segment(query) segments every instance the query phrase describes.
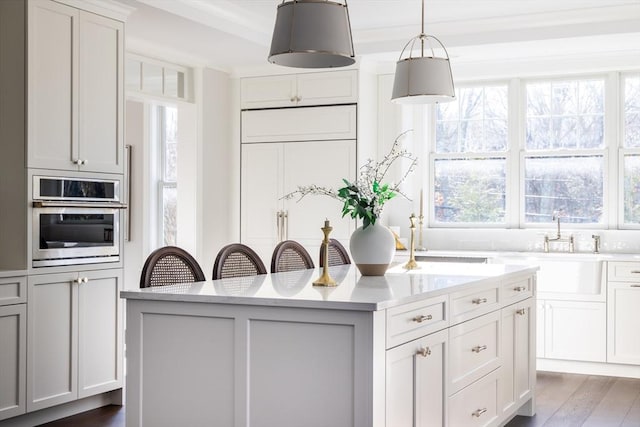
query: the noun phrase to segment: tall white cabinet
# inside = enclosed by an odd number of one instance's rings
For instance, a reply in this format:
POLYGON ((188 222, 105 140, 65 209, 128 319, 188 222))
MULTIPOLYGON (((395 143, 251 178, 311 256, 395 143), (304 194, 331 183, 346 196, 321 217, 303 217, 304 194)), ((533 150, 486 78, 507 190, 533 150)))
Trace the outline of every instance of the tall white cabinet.
POLYGON ((28 166, 34 168, 117 173, 123 173, 123 102, 122 98, 123 78, 124 23, 49 0, 35 0, 28 3, 28 87, 28 166))
MULTIPOLYGON (((357 107, 355 104, 318 106, 292 108, 275 108, 242 110, 241 118, 241 241, 254 249, 268 266, 273 249, 282 240, 296 240, 309 251, 316 263, 323 235, 320 229, 328 219, 333 227, 331 237, 346 243, 355 226, 351 218, 341 218, 342 202, 327 196, 308 195, 302 199, 297 196, 286 200, 284 196, 303 186, 316 185, 336 190, 344 186, 343 179, 353 180, 356 174, 357 134, 357 107)), ((249 91, 242 94, 250 98, 242 103, 249 106, 262 105, 255 103, 256 95, 249 91)), ((243 81, 243 87, 253 88, 261 81, 249 78, 249 82, 243 81)), ((354 70, 346 74, 351 82, 355 77, 354 70)), ((333 78, 333 73, 317 73, 329 79, 333 78)), ((351 85, 345 85, 350 95, 355 90, 351 85)), ((265 82, 271 81, 273 77, 267 77, 265 82)))

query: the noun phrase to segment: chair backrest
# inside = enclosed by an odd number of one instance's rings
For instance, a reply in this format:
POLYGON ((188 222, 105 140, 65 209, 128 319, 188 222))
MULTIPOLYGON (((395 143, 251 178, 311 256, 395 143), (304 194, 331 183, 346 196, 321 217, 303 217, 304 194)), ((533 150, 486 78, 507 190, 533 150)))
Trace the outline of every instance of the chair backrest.
POLYGON ((201 268, 195 259, 187 252, 179 247, 171 246, 166 246, 155 250, 147 257, 141 273, 140 286, 142 288, 200 281, 204 281, 205 277, 201 268))
MULTIPOLYGON (((328 265, 331 266, 349 264, 351 264, 350 258, 346 250, 342 244, 337 240, 333 238, 329 240, 328 249, 328 265)), ((321 245, 320 250, 320 257, 319 266, 322 267, 324 266, 324 245, 321 245)))
POLYGON ((271 273, 310 269, 316 268, 309 254, 305 248, 297 242, 290 240, 286 240, 279 243, 275 248, 272 256, 271 265, 271 273))
POLYGON ((253 250, 247 246, 239 243, 234 243, 223 247, 218 253, 214 264, 212 278, 212 280, 233 277, 237 277, 257 275, 267 273, 264 264, 257 254, 253 250))

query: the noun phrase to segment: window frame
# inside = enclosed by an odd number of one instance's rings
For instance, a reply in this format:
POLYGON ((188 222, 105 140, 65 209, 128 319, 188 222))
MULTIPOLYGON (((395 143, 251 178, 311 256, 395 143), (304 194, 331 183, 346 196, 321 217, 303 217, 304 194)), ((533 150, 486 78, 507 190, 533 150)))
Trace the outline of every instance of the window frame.
MULTIPOLYGON (((157 196, 156 205, 157 225, 156 234, 158 247, 166 246, 165 239, 165 230, 164 211, 165 207, 164 200, 164 189, 176 189, 176 193, 178 188, 177 173, 175 181, 166 180, 166 162, 167 158, 166 154, 167 150, 166 143, 166 108, 178 108, 174 105, 165 103, 158 103, 153 106, 156 119, 155 123, 157 136, 156 140, 158 153, 157 180, 157 196)), ((178 235, 177 226, 175 239, 177 245, 178 235)))
POLYGON ((626 156, 640 156, 640 147, 635 147, 629 148, 625 146, 626 135, 625 118, 625 90, 626 78, 633 77, 640 79, 640 70, 629 71, 617 73, 618 80, 616 85, 618 92, 617 106, 618 116, 618 124, 617 128, 619 137, 619 143, 617 147, 617 158, 618 172, 616 177, 618 193, 616 203, 618 212, 617 219, 618 229, 636 230, 640 229, 640 223, 631 223, 625 221, 625 199, 624 188, 625 174, 624 161, 626 156))

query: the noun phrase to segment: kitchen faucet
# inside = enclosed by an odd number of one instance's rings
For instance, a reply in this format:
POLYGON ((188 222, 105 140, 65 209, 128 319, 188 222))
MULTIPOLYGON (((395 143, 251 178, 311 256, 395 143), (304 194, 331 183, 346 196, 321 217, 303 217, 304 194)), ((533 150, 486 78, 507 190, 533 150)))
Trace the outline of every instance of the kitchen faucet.
POLYGON ((552 221, 557 221, 557 232, 556 237, 552 238, 545 234, 544 241, 544 252, 549 252, 550 242, 565 242, 569 243, 569 252, 574 253, 574 238, 572 234, 567 238, 562 238, 561 231, 560 226, 561 228, 560 221, 560 216, 555 213, 552 217, 552 221))

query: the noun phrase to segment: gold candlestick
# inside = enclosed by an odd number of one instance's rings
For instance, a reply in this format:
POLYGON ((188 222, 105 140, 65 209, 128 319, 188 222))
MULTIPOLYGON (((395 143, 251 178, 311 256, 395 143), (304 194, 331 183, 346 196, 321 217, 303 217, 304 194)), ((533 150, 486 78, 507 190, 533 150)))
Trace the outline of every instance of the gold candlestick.
POLYGON ((409 217, 411 225, 410 226, 410 258, 408 262, 404 266, 404 268, 410 270, 414 269, 418 269, 421 267, 417 263, 414 256, 415 248, 415 238, 416 218, 415 214, 412 213, 410 217, 409 217))
POLYGON ((324 246, 323 257, 323 268, 322 275, 316 280, 313 283, 314 286, 334 287, 337 286, 335 281, 329 274, 329 264, 328 260, 329 244, 329 235, 332 230, 328 218, 324 223, 324 227, 321 228, 324 234, 324 238, 321 244, 324 246))

